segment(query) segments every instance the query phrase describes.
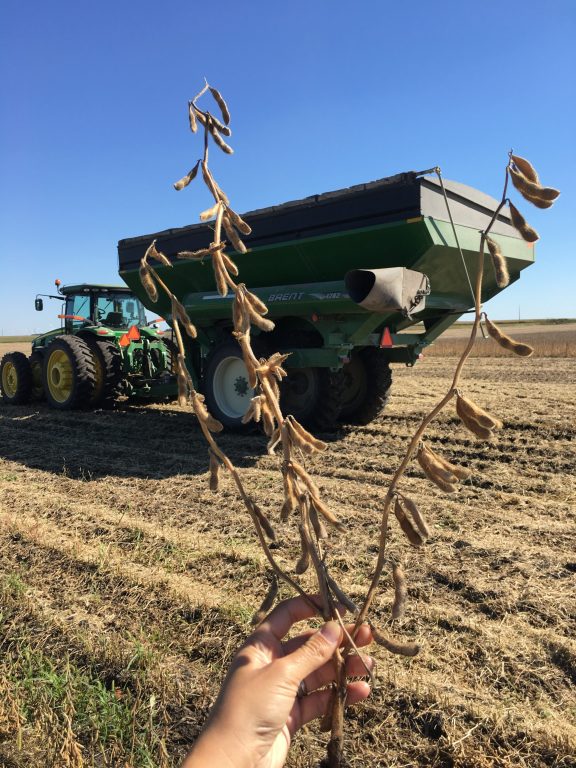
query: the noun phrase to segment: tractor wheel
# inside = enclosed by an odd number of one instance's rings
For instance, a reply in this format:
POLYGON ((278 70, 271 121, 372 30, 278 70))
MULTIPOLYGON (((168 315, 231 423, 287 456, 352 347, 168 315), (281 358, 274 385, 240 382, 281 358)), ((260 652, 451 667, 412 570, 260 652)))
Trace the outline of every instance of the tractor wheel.
POLYGON ((121 353, 116 344, 110 341, 93 337, 84 336, 83 338, 92 354, 95 372, 95 381, 93 393, 90 402, 91 407, 109 408, 113 406, 117 396, 122 375, 122 358, 121 353))
POLYGON ((90 348, 83 339, 70 335, 62 335, 53 341, 47 349, 44 357, 43 376, 44 389, 49 404, 56 409, 67 410, 89 407, 93 396, 96 380, 95 366, 90 348))
POLYGON ((5 403, 14 404, 25 404, 31 401, 33 384, 32 373, 28 360, 24 354, 19 352, 5 354, 0 364, 0 384, 2 392, 2 397, 5 403))
POLYGON ((288 376, 283 380, 280 386, 281 394, 281 408, 285 415, 291 414, 298 421, 308 427, 323 430, 330 430, 336 426, 342 405, 343 381, 341 374, 331 372, 328 368, 308 367, 296 369, 287 369, 288 376))
POLYGON ((161 340, 166 348, 166 358, 167 362, 166 369, 170 374, 177 375, 177 360, 179 352, 177 344, 170 339, 166 338, 161 340))
POLYGON ((388 401, 392 382, 392 375, 389 363, 382 351, 374 347, 369 347, 353 353, 350 362, 343 367, 341 374, 344 384, 343 402, 340 417, 341 421, 363 425, 367 425, 383 411, 388 401))
POLYGON ((28 359, 32 375, 32 393, 31 391, 32 400, 37 402, 45 400, 45 394, 43 382, 43 364, 44 356, 42 352, 38 350, 34 350, 28 359))
POLYGON ((254 391, 249 384, 247 369, 242 358, 241 350, 237 342, 231 340, 222 343, 213 351, 207 359, 204 376, 204 392, 207 406, 211 414, 227 428, 236 431, 241 431, 248 428, 241 421, 249 406, 251 399, 254 395, 254 391))

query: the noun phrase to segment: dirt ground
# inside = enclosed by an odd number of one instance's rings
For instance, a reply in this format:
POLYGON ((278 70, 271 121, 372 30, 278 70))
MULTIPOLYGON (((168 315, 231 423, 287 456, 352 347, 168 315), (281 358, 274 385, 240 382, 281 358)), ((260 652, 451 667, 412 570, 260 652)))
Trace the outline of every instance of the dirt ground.
MULTIPOLYGON (((230 657, 249 629, 249 621, 266 588, 267 564, 229 477, 215 495, 208 490, 207 451, 193 417, 176 406, 125 407, 112 411, 57 413, 42 406, 0 407, 0 681, 0 764, 4 766, 69 765, 112 766, 176 766, 201 726, 230 657)), ((393 524, 390 553, 402 559, 409 579, 409 601, 405 619, 390 621, 391 583, 385 577, 372 616, 377 625, 400 638, 421 642, 421 653, 411 660, 374 649, 379 662, 378 686, 367 703, 348 713, 347 750, 350 766, 464 768, 511 766, 573 768, 576 764, 576 359, 476 358, 469 363, 463 389, 481 405, 505 421, 493 443, 476 442, 449 411, 429 428, 432 447, 474 471, 457 495, 446 496, 425 480, 417 464, 411 465, 403 488, 424 510, 434 534, 421 550, 411 548, 393 524)), ((360 600, 374 566, 381 502, 385 487, 423 413, 447 389, 456 359, 429 357, 413 369, 395 367, 393 393, 387 412, 368 427, 347 427, 326 436, 328 451, 307 461, 330 506, 347 525, 347 534, 331 534, 327 557, 335 576, 353 597, 360 600)), ((224 435, 220 441, 277 527, 276 556, 292 574, 298 555, 296 522, 282 525, 277 519, 282 496, 277 457, 267 457, 262 437, 224 435)), ((326 738, 314 724, 297 737, 287 764, 292 768, 317 765, 323 756, 326 738)))

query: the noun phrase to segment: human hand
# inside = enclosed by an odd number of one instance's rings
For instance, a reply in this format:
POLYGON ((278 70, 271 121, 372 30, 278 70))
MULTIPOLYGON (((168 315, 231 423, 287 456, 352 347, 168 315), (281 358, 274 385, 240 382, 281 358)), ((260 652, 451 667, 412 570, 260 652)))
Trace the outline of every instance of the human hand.
MULTIPOLYGON (((343 644, 343 633, 339 623, 332 621, 324 624, 319 631, 309 630, 285 642, 281 642, 293 624, 316 615, 314 610, 301 596, 280 603, 249 638, 234 658, 206 726, 181 768, 278 768, 284 764, 293 735, 303 725, 325 714, 330 704, 332 690, 323 688, 335 680, 335 669, 332 657, 337 647, 343 644), (299 689, 306 691, 306 695, 298 696, 299 689)), ((371 690, 367 682, 359 681, 348 684, 347 704, 353 704, 366 698, 371 690)), ((355 654, 347 658, 347 676, 362 676, 366 674, 364 664, 355 654)), ((357 647, 367 646, 372 640, 370 628, 362 624, 355 638, 357 647)), ((365 665, 371 670, 375 664, 370 657, 363 657, 365 665)))

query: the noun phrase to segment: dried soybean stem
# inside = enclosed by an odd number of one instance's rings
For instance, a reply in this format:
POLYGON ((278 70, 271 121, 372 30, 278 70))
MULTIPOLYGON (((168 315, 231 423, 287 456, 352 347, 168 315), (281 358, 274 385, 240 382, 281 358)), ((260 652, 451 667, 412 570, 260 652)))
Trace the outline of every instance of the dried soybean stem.
POLYGON ((182 356, 185 356, 185 352, 184 348, 182 335, 180 329, 178 320, 173 321, 173 326, 176 338, 179 351, 182 356))
MULTIPOLYGON (((296 507, 300 508, 302 533, 316 572, 321 598, 321 605, 284 571, 276 561, 267 542, 260 512, 245 489, 238 471, 226 454, 220 449, 212 433, 222 426, 209 413, 204 404, 203 397, 196 392, 189 374, 185 369, 185 349, 179 320, 185 321, 186 311, 172 292, 145 259, 146 273, 172 302, 172 322, 179 352, 179 370, 185 381, 185 395, 193 397, 193 407, 213 460, 223 465, 232 477, 242 500, 250 516, 265 555, 276 576, 284 581, 326 620, 333 618, 341 621, 328 585, 319 541, 315 542, 311 532, 309 488, 304 487, 297 500, 298 481, 290 468, 294 449, 293 439, 297 433, 299 440, 317 451, 325 447, 297 423, 286 422, 280 408, 278 381, 286 374, 282 367, 284 357, 278 353, 260 364, 255 355, 250 340, 250 330, 253 323, 265 330, 271 330, 272 324, 261 319, 267 312, 267 307, 242 284, 236 284, 230 273, 237 277, 238 271, 233 261, 223 254, 222 227, 224 223, 236 250, 244 253, 246 249, 236 231, 248 235, 251 231, 249 225, 231 209, 227 198, 216 182, 208 166, 209 136, 225 151, 231 151, 217 133, 230 134, 230 129, 226 129, 208 113, 199 109, 195 103, 209 89, 219 106, 225 123, 229 122, 228 109, 220 93, 206 84, 189 105, 189 120, 193 132, 197 121, 204 127, 204 147, 203 156, 188 175, 175 186, 179 190, 191 182, 200 167, 205 184, 216 202, 213 208, 203 212, 203 219, 216 215, 213 239, 210 249, 217 287, 223 296, 230 288, 236 295, 233 305, 234 334, 240 344, 249 373, 251 368, 255 386, 259 386, 258 408, 254 407, 268 423, 271 443, 282 442, 284 461, 289 483, 285 483, 286 505, 292 497, 296 507), (287 485, 292 489, 288 494, 287 485)), ((337 648, 333 658, 337 687, 331 714, 331 739, 328 747, 329 765, 338 768, 342 763, 344 708, 347 690, 344 654, 337 648)), ((354 645, 353 640, 344 628, 350 647, 354 645)))
MULTIPOLYGON (((376 567, 364 603, 357 617, 353 637, 364 621, 372 602, 378 586, 386 560, 385 555, 390 508, 395 498, 397 486, 417 448, 418 444, 428 425, 455 395, 464 365, 473 348, 481 318, 482 306, 482 285, 485 260, 484 256, 485 240, 506 200, 506 195, 508 180, 508 174, 506 170, 502 198, 487 227, 481 234, 474 295, 475 301, 475 316, 468 343, 457 364, 450 389, 437 405, 425 416, 412 438, 405 455, 390 483, 384 502, 381 521, 379 547, 376 567)), ((349 652, 348 644, 344 652, 349 652)))
MULTIPOLYGON (((372 684, 376 684, 375 676, 369 668, 364 660, 361 653, 355 643, 354 640, 348 631, 339 612, 336 608, 333 612, 333 617, 337 620, 340 625, 347 642, 360 660, 365 670, 367 675, 371 679, 372 684)), ((328 579, 327 574, 326 577, 328 579)))
POLYGON ((322 614, 324 621, 328 621, 333 618, 336 611, 333 604, 327 582, 323 565, 310 532, 310 523, 308 505, 309 503, 307 493, 299 498, 301 529, 312 560, 313 567, 316 573, 322 605, 322 614))
POLYGON ((279 427, 283 427, 285 421, 278 400, 269 383, 264 379, 260 379, 260 384, 265 395, 268 401, 271 405, 277 422, 279 427))

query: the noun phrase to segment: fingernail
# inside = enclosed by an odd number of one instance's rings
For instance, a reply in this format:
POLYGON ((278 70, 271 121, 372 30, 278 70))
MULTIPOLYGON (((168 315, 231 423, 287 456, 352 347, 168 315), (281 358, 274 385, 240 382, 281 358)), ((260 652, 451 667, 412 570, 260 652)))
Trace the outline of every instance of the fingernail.
POLYGON ((339 642, 341 636, 341 632, 340 627, 338 623, 334 621, 330 621, 323 625, 323 626, 320 630, 320 634, 325 638, 327 642, 334 645, 339 642))

